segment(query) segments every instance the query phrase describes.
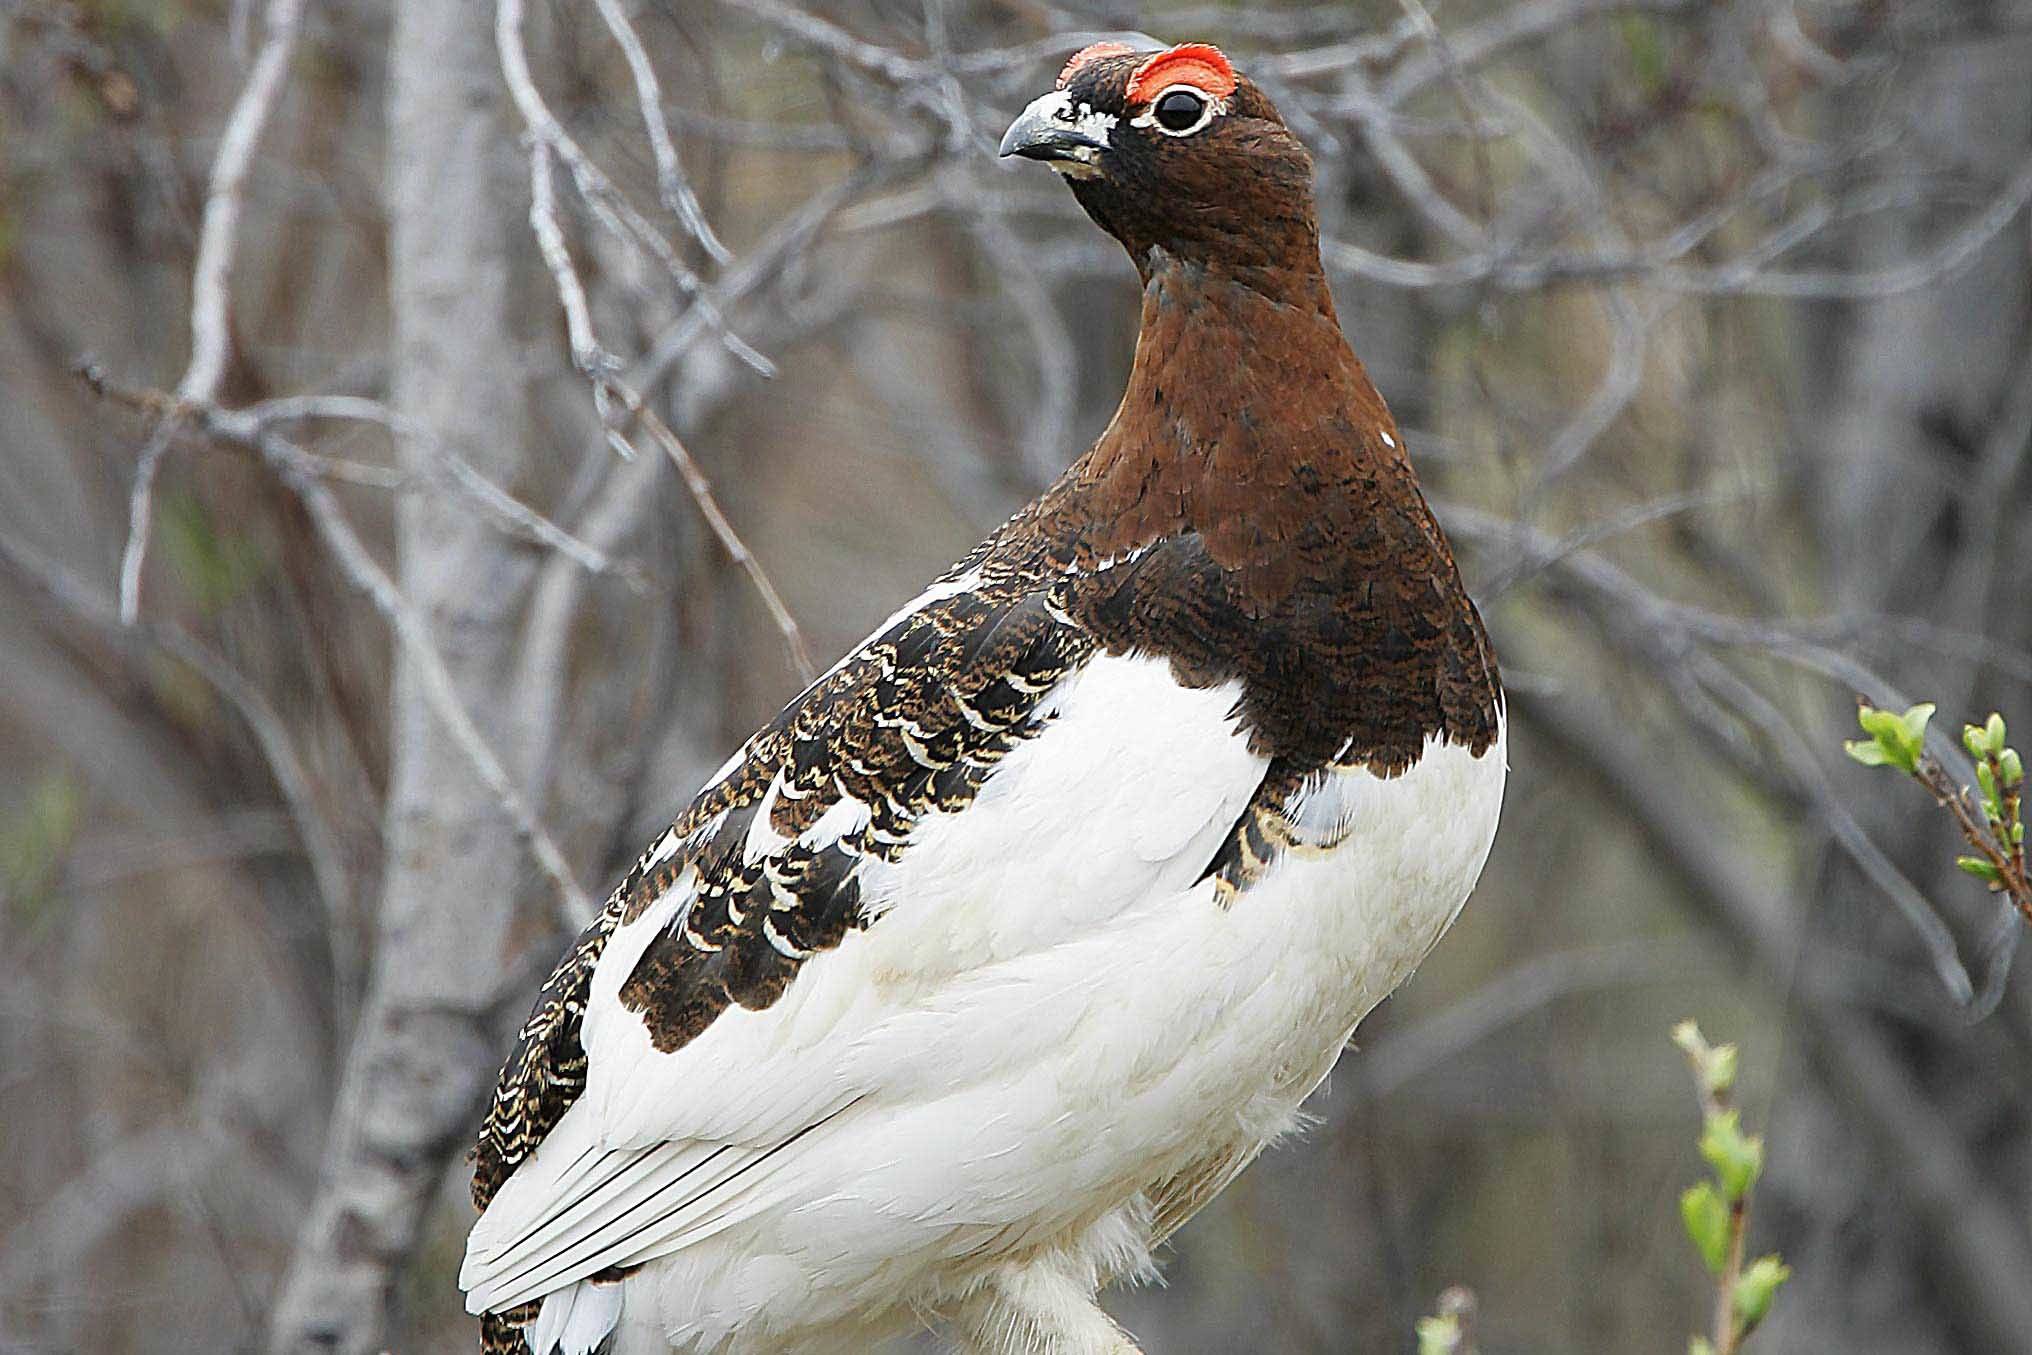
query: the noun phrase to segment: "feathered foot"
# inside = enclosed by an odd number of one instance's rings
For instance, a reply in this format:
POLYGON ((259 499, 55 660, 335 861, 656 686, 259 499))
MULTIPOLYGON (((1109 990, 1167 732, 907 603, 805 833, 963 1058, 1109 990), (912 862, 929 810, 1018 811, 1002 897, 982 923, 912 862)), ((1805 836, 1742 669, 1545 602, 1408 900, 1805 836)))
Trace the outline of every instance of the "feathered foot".
POLYGON ((1093 1286, 1045 1262, 1001 1270, 962 1305, 953 1322, 961 1340, 961 1349, 973 1355, 1142 1355, 1134 1340, 1100 1308, 1093 1286))

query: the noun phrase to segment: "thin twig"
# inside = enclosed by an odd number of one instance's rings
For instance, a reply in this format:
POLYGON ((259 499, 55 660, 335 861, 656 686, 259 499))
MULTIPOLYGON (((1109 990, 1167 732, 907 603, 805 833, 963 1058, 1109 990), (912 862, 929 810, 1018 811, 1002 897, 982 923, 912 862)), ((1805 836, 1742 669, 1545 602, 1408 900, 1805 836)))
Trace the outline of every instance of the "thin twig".
POLYGON ((297 447, 273 433, 234 425, 230 415, 221 413, 206 420, 208 430, 254 445, 305 507, 321 537, 354 586, 382 612, 413 663, 426 699, 499 805, 505 810, 540 868, 553 883, 565 924, 580 928, 593 917, 594 905, 578 883, 563 855, 473 721, 434 642, 429 627, 354 532, 335 499, 297 447))
MULTIPOLYGON (((236 411, 265 429, 284 422, 323 419, 371 423, 422 445, 430 452, 433 466, 442 469, 445 479, 507 532, 561 554, 590 574, 616 576, 638 591, 646 591, 652 582, 649 573, 637 562, 617 558, 562 527, 540 511, 514 497, 437 436, 378 400, 344 394, 279 397, 258 402, 236 411)), ((400 489, 417 478, 405 472, 376 467, 359 467, 307 452, 305 456, 327 477, 400 489)))
MULTIPOLYGON (((1944 809, 1948 810, 1965 841, 1997 874, 1990 888, 2003 896, 2028 922, 2032 922, 2032 881, 2028 881, 2023 843, 2000 841, 1971 799, 1968 788, 1954 782, 1935 758, 1923 757, 1913 775, 1944 809)), ((2003 824, 2017 823, 2021 790, 2003 785, 2001 768, 1993 754, 1986 762, 1999 788, 2003 824)))
POLYGON ((194 429, 225 442, 255 450, 303 505, 316 531, 351 584, 381 613, 414 665, 423 696, 511 822, 555 890, 564 922, 576 930, 593 917, 593 903, 576 881, 562 853, 475 724, 434 641, 429 626, 360 539, 320 474, 317 460, 248 411, 225 410, 209 403, 183 402, 161 392, 117 386, 95 369, 84 374, 95 390, 133 408, 153 414, 174 406, 188 411, 194 429))
POLYGON ((725 264, 733 257, 709 225, 697 197, 685 175, 667 120, 663 114, 659 81, 644 46, 620 0, 594 0, 611 35, 624 53, 636 91, 638 104, 657 167, 659 193, 667 208, 673 212, 716 263, 725 264))
POLYGON ((222 376, 230 342, 228 329, 229 279, 235 256, 243 186, 257 142, 278 101, 299 28, 304 0, 271 0, 265 19, 267 37, 226 125, 213 163, 192 284, 192 356, 177 393, 182 400, 211 400, 222 376))
MULTIPOLYGON (((633 401, 631 411, 675 465, 700 511, 723 548, 748 577, 772 618, 796 672, 807 685, 818 675, 801 630, 775 586, 721 509, 704 473, 681 440, 655 410, 634 399, 632 390, 622 393, 633 401)), ((610 430, 609 439, 625 444, 626 438, 617 430, 610 430)))
MULTIPOLYGON (((264 44, 228 120, 213 161, 192 282, 190 360, 176 390, 180 402, 207 402, 215 397, 229 351, 229 282, 235 256, 243 188, 254 150, 277 102, 298 31, 304 0, 270 0, 264 44)), ((118 608, 123 624, 132 624, 138 615, 141 579, 150 531, 153 489, 163 460, 187 416, 173 409, 151 434, 139 456, 129 498, 128 531, 119 574, 118 608)))
MULTIPOLYGON (((728 269, 713 286, 713 299, 720 308, 731 308, 789 268, 805 252, 822 229, 858 195, 881 176, 875 168, 860 169, 811 196, 728 269)), ((624 383, 642 391, 651 391, 705 330, 702 315, 689 310, 666 328, 626 373, 624 383)))
MULTIPOLYGON (((1365 278, 1409 290, 1484 285, 1511 292, 1537 291, 1557 282, 1587 283, 1627 280, 1657 291, 1709 297, 1763 297, 1814 300, 1887 299, 1935 284, 1960 271, 2032 203, 2032 161, 2027 162, 1971 217, 1923 255, 1883 267, 1849 271, 1829 269, 1779 269, 1768 266, 1772 242, 1794 247, 1831 220, 1823 208, 1809 207, 1801 220, 1790 222, 1741 259, 1707 267, 1679 265, 1672 261, 1686 252, 1679 232, 1660 242, 1617 251, 1549 252, 1534 258, 1511 258, 1489 250, 1438 263, 1389 257, 1340 239, 1322 238, 1322 253, 1328 263, 1365 278)), ((1433 209, 1429 183, 1409 191, 1428 216, 1433 209)))
POLYGON ((931 64, 906 57, 881 46, 861 40, 834 23, 775 0, 721 0, 726 7, 743 12, 816 49, 896 85, 913 85, 936 77, 937 71, 931 64))
MULTIPOLYGON (((1661 598, 1600 556, 1586 550, 1560 550, 1559 539, 1527 525, 1447 504, 1440 513, 1450 532, 1462 539, 1499 543, 1541 560, 1568 585, 1578 585, 1577 597, 1615 622, 1610 631, 1624 645, 1642 647, 1666 678, 1666 689, 1690 715, 1695 731, 1708 735, 1741 768, 1759 766, 1756 751, 1735 729, 1735 720, 1747 721, 1787 755, 1782 786, 1792 798, 1815 811, 1837 843, 1912 925, 1948 995, 1966 1010, 1980 1010, 1991 989, 1978 990, 1963 963, 1952 933, 1926 896, 1886 855, 1836 793, 1807 741, 1784 714, 1697 644, 1750 649, 1865 692, 1883 704, 1895 704, 1901 695, 1889 681, 1849 655, 1789 632, 1781 625, 1725 617, 1661 598)), ((1767 777, 1776 770, 1763 763, 1767 777)))
POLYGON ((555 117, 535 84, 522 36, 523 0, 497 0, 495 35, 503 76, 532 144, 532 175, 537 161, 545 158, 536 151, 546 150, 563 162, 586 206, 616 237, 654 258, 696 306, 705 307, 705 317, 729 352, 767 377, 775 374, 774 363, 730 330, 707 294, 703 278, 685 264, 662 234, 643 216, 555 117))
MULTIPOLYGON (((1031 349, 1037 361, 1039 388, 1033 416, 1027 419, 1023 445, 1026 470, 1041 486, 1063 469, 1077 388, 1076 350, 1070 333, 1051 298, 1047 283, 988 195, 968 190, 962 198, 969 208, 964 220, 987 256, 998 261, 1007 296, 1032 338, 1031 349)), ((948 147, 966 158, 955 167, 964 187, 971 189, 977 161, 970 153, 978 137, 962 83, 947 68, 935 83, 951 130, 948 147)), ((924 10, 933 53, 949 69, 952 55, 938 0, 928 0, 924 10)))
POLYGON ((1423 50, 1401 64, 1380 87, 1380 100, 1387 106, 1397 106, 1436 80, 1447 76, 1449 65, 1458 72, 1473 69, 1523 43, 1565 32, 1580 20, 1623 13, 1671 13, 1696 9, 1695 0, 1541 0, 1500 7, 1484 20, 1461 28, 1452 35, 1449 52, 1423 50))
MULTIPOLYGON (((625 417, 639 422, 672 460, 714 536, 751 581, 778 630, 795 671, 808 683, 817 675, 801 631, 771 579, 725 515, 700 467, 667 424, 620 375, 621 362, 598 341, 589 304, 558 220, 553 163, 562 158, 583 187, 598 170, 579 171, 584 154, 556 124, 534 88, 521 39, 522 0, 498 0, 496 36, 507 81, 532 138, 530 224, 565 313, 574 364, 589 381, 609 445, 622 457, 633 457, 635 449, 621 428, 625 417)), ((709 297, 702 293, 694 296, 693 307, 711 319, 719 314, 709 297)))
POLYGON ((341 840, 319 805, 310 773, 298 755, 284 720, 258 688, 224 657, 174 624, 165 621, 131 622, 120 616, 116 603, 103 599, 61 565, 0 533, 0 564, 75 617, 117 636, 138 635, 195 672, 240 717, 252 735, 288 811, 316 887, 326 922, 339 1006, 336 1016, 340 1029, 345 1027, 360 976, 354 913, 356 902, 341 840))
POLYGON ((1488 154, 1488 144, 1491 134, 1463 69, 1456 57, 1451 40, 1442 32, 1421 0, 1398 0, 1399 6, 1424 39, 1427 49, 1437 58, 1465 122, 1476 170, 1482 217, 1489 218, 1494 216, 1494 176, 1488 154))

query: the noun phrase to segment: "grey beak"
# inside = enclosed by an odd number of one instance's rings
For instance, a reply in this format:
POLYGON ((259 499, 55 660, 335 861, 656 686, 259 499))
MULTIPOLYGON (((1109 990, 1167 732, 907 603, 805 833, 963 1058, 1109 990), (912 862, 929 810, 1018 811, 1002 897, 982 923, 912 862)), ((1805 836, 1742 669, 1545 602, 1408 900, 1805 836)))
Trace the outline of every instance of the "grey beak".
POLYGON ((1043 161, 1084 159, 1082 152, 1094 152, 1106 149, 1106 143, 1090 136, 1055 115, 1065 101, 1063 95, 1053 95, 1036 100, 1020 114, 1010 126, 1001 140, 998 153, 1000 157, 1019 156, 1043 161))

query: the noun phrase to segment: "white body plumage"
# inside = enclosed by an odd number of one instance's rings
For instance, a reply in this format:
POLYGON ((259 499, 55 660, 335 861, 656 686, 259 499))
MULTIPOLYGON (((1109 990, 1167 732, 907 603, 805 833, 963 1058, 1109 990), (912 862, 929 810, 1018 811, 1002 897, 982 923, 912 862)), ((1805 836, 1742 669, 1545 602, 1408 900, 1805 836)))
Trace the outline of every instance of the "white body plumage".
POLYGON ((1076 1331, 1096 1282, 1148 1268, 1149 1249, 1289 1125, 1363 1016, 1405 979, 1455 917, 1480 872, 1496 828, 1505 776, 1503 739, 1480 755, 1434 738, 1404 774, 1326 773, 1290 815, 1300 837, 1246 891, 1223 903, 1202 870, 1263 779, 1266 763, 1236 724, 1237 687, 1184 688, 1163 659, 1100 654, 1046 697, 1052 723, 1008 754, 967 809, 923 821, 899 861, 865 868, 863 908, 878 921, 804 962, 784 996, 760 1012, 731 1008, 675 1053, 659 1053, 616 991, 652 935, 686 908, 692 874, 611 938, 595 973, 584 1023, 588 1088, 502 1188, 473 1232, 462 1280, 474 1312, 544 1298, 532 1332, 577 1355, 614 1331, 617 1353, 860 1350, 879 1335, 939 1313, 996 1350, 1028 1349, 1007 1295, 1048 1309, 1062 1286, 1066 1312, 1039 1330, 1076 1331), (1002 1299, 975 1323, 968 1310, 987 1289, 1002 1299), (617 1284, 587 1278, 614 1266, 633 1267, 617 1284))

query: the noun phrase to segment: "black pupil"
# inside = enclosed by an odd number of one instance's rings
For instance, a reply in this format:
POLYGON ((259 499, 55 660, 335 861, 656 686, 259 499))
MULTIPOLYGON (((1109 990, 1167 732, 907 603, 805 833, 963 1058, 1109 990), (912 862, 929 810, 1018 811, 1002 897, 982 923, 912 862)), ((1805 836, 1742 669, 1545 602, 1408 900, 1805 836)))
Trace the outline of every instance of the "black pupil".
POLYGON ((1163 95, 1156 104, 1155 117, 1160 126, 1170 131, 1184 131, 1198 121, 1205 105, 1200 97, 1184 90, 1173 90, 1163 95))

